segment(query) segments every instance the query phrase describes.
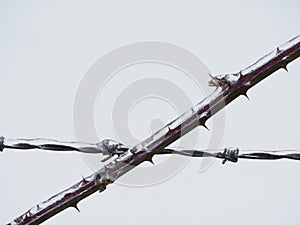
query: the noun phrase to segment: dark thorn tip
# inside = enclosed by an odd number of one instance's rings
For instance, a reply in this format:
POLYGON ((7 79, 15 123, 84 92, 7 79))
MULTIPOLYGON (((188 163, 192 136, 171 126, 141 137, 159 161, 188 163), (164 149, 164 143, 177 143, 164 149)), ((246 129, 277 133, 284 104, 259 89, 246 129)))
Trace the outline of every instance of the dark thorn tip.
POLYGON ((74 208, 78 211, 79 213, 80 211, 78 207, 77 204, 70 206, 74 208))
POLYGON ((87 183, 87 181, 82 175, 82 183, 87 183))
POLYGON ((247 92, 241 93, 242 96, 244 96, 249 100, 250 100, 247 94, 247 92))
POLYGON ((281 52, 281 51, 278 46, 276 50, 277 54, 281 52))
POLYGON ((202 126, 208 130, 209 132, 209 129, 205 123, 206 122, 200 124, 200 126, 202 126))
POLYGON ((283 65, 282 68, 283 69, 287 72, 289 72, 287 68, 287 65, 283 65))
POLYGON ((241 95, 245 96, 249 101, 250 99, 247 94, 248 93, 244 93, 241 95))
POLYGON ((153 158, 153 156, 152 156, 146 161, 148 161, 154 165, 153 158))

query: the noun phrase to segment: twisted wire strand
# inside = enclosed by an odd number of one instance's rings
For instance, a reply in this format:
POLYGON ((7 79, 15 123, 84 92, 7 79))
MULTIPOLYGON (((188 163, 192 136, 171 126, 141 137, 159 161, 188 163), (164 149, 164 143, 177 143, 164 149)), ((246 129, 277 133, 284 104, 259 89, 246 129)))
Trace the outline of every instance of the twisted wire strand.
POLYGON ((239 156, 239 158, 246 159, 253 159, 270 160, 287 159, 296 160, 300 160, 300 151, 298 150, 282 150, 270 151, 264 150, 258 151, 252 150, 252 153, 250 150, 249 152, 243 151, 239 156))
POLYGON ((0 150, 2 150, 6 148, 11 149, 25 150, 36 149, 42 150, 61 151, 76 151, 86 153, 102 153, 104 149, 99 149, 97 145, 98 144, 94 144, 79 142, 66 142, 49 139, 38 138, 32 139, 10 139, 2 137, 1 136, 0 145, 0 150))
MULTIPOLYGON (((107 139, 95 144, 80 142, 68 142, 49 139, 38 138, 32 139, 11 139, 0 137, 0 149, 2 152, 5 148, 9 149, 28 150, 33 149, 55 151, 75 151, 85 153, 99 154, 100 153, 104 155, 111 155, 106 160, 113 156, 123 154, 130 149, 130 146, 126 146, 119 142, 113 140, 107 139)), ((156 154, 160 155, 175 154, 185 156, 198 158, 205 157, 213 157, 223 159, 223 164, 227 161, 236 162, 240 159, 274 160, 283 159, 300 160, 300 150, 294 150, 248 150, 240 151, 239 148, 226 148, 214 151, 185 149, 183 150, 177 150, 174 148, 166 148, 156 154)))

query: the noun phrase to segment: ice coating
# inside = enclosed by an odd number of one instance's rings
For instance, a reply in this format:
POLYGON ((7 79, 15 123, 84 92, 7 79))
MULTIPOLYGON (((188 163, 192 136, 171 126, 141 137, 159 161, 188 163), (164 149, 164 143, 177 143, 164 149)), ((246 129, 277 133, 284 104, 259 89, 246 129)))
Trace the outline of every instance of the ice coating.
POLYGON ((176 119, 169 124, 168 127, 170 130, 173 130, 180 126, 182 123, 182 118, 180 117, 176 119))
POLYGON ((280 46, 278 47, 280 48, 278 48, 280 52, 286 50, 290 49, 291 48, 297 44, 300 43, 300 35, 296 36, 296 37, 292 39, 288 42, 280 46))
MULTIPOLYGON (((147 143, 147 145, 150 140, 148 139, 139 144, 135 146, 129 151, 127 152, 132 152, 130 153, 134 154, 144 149, 145 144, 147 143)), ((127 156, 127 154, 123 155, 126 156, 127 156)))
POLYGON ((202 109, 204 105, 209 105, 209 101, 205 98, 205 99, 194 106, 192 108, 193 111, 196 112, 197 112, 202 109))
POLYGON ((128 158, 132 156, 134 152, 133 148, 131 151, 127 151, 122 155, 115 159, 117 163, 118 162, 124 160, 124 158, 128 158))
POLYGON ((191 117, 195 112, 194 113, 193 108, 191 108, 188 110, 179 117, 183 120, 181 121, 185 121, 189 119, 190 117, 191 119, 191 117))
POLYGON ((253 64, 247 67, 241 71, 243 73, 241 74, 246 74, 250 73, 260 67, 264 65, 278 54, 279 54, 277 50, 276 49, 274 50, 265 56, 261 58, 253 64))
POLYGON ((208 115, 208 111, 207 111, 203 109, 207 109, 211 108, 210 103, 211 105, 212 101, 218 97, 222 91, 222 89, 223 88, 219 87, 217 88, 216 88, 214 92, 213 92, 208 96, 200 102, 194 106, 192 107, 192 111, 195 112, 197 112, 198 116, 199 119, 203 117, 208 115))
POLYGON ((24 221, 29 217, 36 214, 41 213, 49 207, 52 207, 58 205, 65 199, 67 195, 70 195, 74 193, 84 186, 87 183, 95 180, 95 176, 93 175, 90 176, 85 178, 80 182, 79 182, 71 187, 53 196, 47 200, 40 203, 41 204, 36 205, 30 209, 20 217, 17 218, 9 224, 14 225, 14 224, 18 224, 21 222, 19 221, 24 221))
POLYGON ((169 131, 168 127, 164 127, 158 131, 157 132, 153 134, 153 139, 156 140, 161 137, 166 135, 169 131))
POLYGON ((188 109, 185 113, 184 113, 176 119, 169 124, 168 126, 169 130, 173 130, 179 127, 186 121, 190 118, 191 118, 194 113, 195 115, 195 112, 193 108, 188 109))
POLYGON ((238 81, 240 77, 240 73, 235 73, 237 74, 226 74, 224 78, 225 79, 227 84, 231 86, 233 86, 238 81))
POLYGON ((251 82, 249 81, 245 83, 244 86, 249 87, 251 84, 251 82))
POLYGON ((241 158, 245 158, 262 159, 278 159, 282 157, 282 158, 295 159, 300 160, 300 155, 299 150, 266 150, 260 149, 262 150, 242 150, 240 153, 241 158))
MULTIPOLYGON (((253 64, 241 71, 243 75, 244 74, 248 74, 260 67, 266 64, 266 63, 274 58, 280 54, 284 51, 291 48, 292 47, 299 43, 300 43, 300 35, 297 36, 288 42, 280 46, 276 49, 272 51, 268 54, 265 56, 261 58, 253 64)), ((286 57, 283 57, 283 60, 286 60, 288 56, 284 56, 286 57)))
POLYGON ((3 143, 5 148, 21 149, 25 150, 30 149, 53 150, 51 151, 77 151, 87 153, 102 153, 104 149, 100 148, 97 144, 86 143, 82 142, 68 142, 42 138, 28 139, 12 139, 4 138, 4 142, 3 143))

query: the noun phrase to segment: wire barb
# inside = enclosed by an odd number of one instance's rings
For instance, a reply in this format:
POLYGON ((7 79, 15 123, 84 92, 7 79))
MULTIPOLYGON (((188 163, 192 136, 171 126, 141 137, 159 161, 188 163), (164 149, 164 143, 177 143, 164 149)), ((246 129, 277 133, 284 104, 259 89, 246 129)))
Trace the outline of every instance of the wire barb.
POLYGON ((239 149, 237 148, 225 148, 223 153, 219 155, 216 156, 219 158, 223 158, 222 164, 224 164, 227 162, 225 161, 230 161, 235 163, 238 162, 239 154, 239 149))

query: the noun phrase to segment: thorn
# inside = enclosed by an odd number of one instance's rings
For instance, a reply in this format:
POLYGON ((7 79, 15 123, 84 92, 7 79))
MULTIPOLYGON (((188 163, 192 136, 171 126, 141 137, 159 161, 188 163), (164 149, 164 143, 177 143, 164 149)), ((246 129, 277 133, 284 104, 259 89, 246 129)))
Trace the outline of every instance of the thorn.
POLYGON ((278 54, 281 52, 279 48, 280 47, 277 47, 276 52, 278 54))
POLYGON ((78 207, 77 204, 70 206, 74 208, 78 211, 79 213, 80 211, 78 207))
POLYGON ((198 125, 205 127, 203 128, 206 128, 209 132, 209 129, 205 123, 205 122, 202 123, 198 125))
POLYGON ((247 93, 242 93, 241 95, 245 96, 250 102, 250 98, 248 97, 247 93))
POLYGON ((287 65, 285 63, 283 66, 282 64, 282 69, 283 69, 287 72, 289 72, 287 68, 287 65))
POLYGON ((153 158, 153 156, 152 156, 146 161, 148 161, 154 165, 153 158))
POLYGON ((82 183, 87 183, 87 181, 82 175, 82 183))
POLYGON ((249 100, 250 100, 247 94, 247 91, 243 92, 240 94, 244 96, 249 100))

